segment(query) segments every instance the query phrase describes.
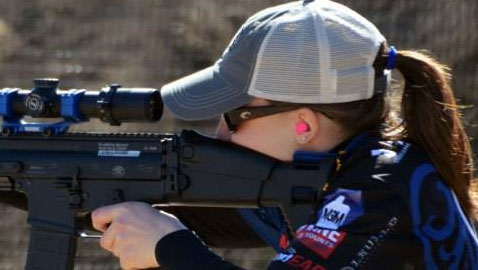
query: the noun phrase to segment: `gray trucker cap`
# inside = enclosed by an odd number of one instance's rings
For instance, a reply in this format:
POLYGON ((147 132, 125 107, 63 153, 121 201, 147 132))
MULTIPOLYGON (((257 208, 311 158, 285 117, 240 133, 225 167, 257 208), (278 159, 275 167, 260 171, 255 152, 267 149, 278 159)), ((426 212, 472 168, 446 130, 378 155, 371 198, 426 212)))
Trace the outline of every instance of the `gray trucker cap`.
POLYGON ((249 18, 238 31, 220 59, 212 66, 170 83, 162 87, 161 94, 166 107, 177 117, 187 120, 209 119, 246 104, 254 97, 291 103, 324 104, 347 102, 371 98, 374 93, 375 72, 373 64, 380 46, 386 40, 376 27, 356 12, 340 4, 326 0, 292 2, 263 10, 249 18))

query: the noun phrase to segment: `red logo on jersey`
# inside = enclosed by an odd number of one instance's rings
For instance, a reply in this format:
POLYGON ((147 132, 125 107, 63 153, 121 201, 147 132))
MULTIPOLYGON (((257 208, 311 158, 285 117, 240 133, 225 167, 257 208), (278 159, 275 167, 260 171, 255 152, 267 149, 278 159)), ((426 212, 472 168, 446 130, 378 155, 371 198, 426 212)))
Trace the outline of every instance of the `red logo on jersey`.
POLYGON ((333 230, 322 229, 317 227, 313 225, 305 225, 298 229, 297 234, 297 239, 304 245, 318 254, 324 258, 329 258, 334 251, 344 239, 347 233, 333 230))
POLYGON ((306 258, 300 255, 295 254, 288 262, 288 264, 294 267, 297 267, 303 270, 327 270, 324 267, 315 263, 309 259, 306 258))

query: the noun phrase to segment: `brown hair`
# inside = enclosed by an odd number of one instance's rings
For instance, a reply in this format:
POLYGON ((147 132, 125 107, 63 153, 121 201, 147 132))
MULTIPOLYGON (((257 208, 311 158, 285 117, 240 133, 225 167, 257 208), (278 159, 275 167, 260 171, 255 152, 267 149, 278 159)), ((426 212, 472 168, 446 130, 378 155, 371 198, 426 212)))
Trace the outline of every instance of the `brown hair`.
MULTIPOLYGON (((372 99, 347 103, 318 105, 319 110, 323 109, 329 115, 351 133, 368 130, 376 133, 387 139, 406 139, 422 147, 428 154, 436 168, 444 180, 456 194, 462 207, 469 217, 474 220, 478 219, 475 202, 477 193, 476 184, 473 180, 473 164, 471 147, 460 118, 460 112, 450 85, 450 76, 448 72, 448 68, 423 53, 415 51, 398 51, 396 58, 395 67, 403 75, 404 83, 400 112, 392 108, 392 100, 383 94, 376 94, 372 99), (385 123, 387 128, 382 128, 385 123), (400 114, 401 119, 396 115, 400 114)), ((382 53, 387 50, 384 45, 381 49, 374 65, 379 77, 387 62, 387 56, 382 53)))

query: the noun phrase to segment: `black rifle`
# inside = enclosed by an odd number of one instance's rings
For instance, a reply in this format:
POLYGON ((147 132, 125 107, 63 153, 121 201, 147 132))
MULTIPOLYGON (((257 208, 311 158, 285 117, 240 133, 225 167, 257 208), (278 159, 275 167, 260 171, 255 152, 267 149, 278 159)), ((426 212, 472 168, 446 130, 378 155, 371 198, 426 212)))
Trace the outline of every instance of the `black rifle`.
MULTIPOLYGON (((0 191, 26 194, 28 199, 28 222, 31 226, 31 231, 26 270, 73 269, 77 238, 85 228, 83 217, 96 208, 125 201, 140 201, 148 203, 175 206, 192 206, 250 208, 269 206, 281 207, 293 230, 307 221, 320 194, 334 160, 324 160, 319 164, 301 164, 279 161, 256 152, 230 143, 203 136, 193 131, 183 131, 180 135, 141 133, 102 134, 96 133, 69 133, 52 129, 45 133, 41 127, 32 132, 8 126, 4 128, 4 136, 0 138, 0 191)), ((111 109, 114 105, 114 95, 110 96, 109 120, 119 123, 111 109)), ((155 100, 160 96, 153 93, 155 100)), ((162 104, 157 99, 154 104, 162 104)), ((98 105, 99 110, 106 108, 98 105)), ((152 112, 156 110, 142 110, 152 112)))

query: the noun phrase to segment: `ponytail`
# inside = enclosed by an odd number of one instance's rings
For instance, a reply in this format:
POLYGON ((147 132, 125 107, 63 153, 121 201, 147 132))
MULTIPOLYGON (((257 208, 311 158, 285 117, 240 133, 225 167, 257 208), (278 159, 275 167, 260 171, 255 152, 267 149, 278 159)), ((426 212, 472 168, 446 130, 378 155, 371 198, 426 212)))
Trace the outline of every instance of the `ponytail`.
POLYGON ((460 112, 450 85, 450 76, 447 68, 430 57, 415 51, 399 51, 396 57, 396 68, 402 73, 405 82, 402 99, 401 111, 402 121, 399 128, 395 129, 400 131, 400 137, 404 137, 423 148, 427 152, 436 168, 444 180, 456 194, 462 207, 471 219, 477 220, 476 206, 474 204, 473 199, 476 194, 475 184, 473 180, 473 164, 471 147, 460 118, 460 112))

